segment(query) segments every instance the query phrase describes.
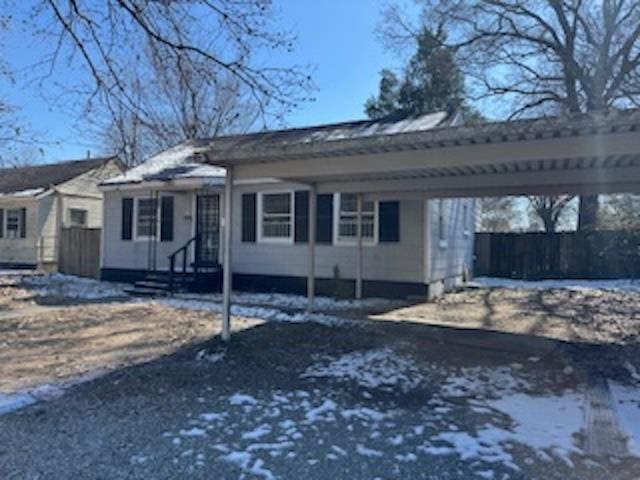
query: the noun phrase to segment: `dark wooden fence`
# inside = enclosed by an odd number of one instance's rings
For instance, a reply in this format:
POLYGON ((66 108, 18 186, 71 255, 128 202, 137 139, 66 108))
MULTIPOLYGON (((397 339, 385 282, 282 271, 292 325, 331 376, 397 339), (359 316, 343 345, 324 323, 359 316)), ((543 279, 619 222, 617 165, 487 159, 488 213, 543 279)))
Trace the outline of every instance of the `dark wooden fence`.
POLYGON ((513 278, 517 279, 590 278, 596 279, 617 278, 640 278, 640 234, 614 231, 598 231, 596 232, 574 232, 547 234, 543 233, 477 233, 475 239, 475 275, 513 278))
POLYGON ((91 229, 85 228, 71 227, 61 229, 59 249, 59 261, 58 268, 61 273, 86 277, 99 278, 100 268, 100 255, 101 229, 91 229))

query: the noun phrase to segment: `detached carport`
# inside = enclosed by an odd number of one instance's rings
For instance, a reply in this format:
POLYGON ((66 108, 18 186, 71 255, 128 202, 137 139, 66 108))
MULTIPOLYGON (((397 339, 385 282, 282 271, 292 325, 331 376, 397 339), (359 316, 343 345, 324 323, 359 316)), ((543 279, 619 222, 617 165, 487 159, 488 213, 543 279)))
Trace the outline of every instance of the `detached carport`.
MULTIPOLYGON (((235 208, 232 202, 234 182, 280 181, 307 184, 310 189, 309 216, 308 275, 307 287, 309 310, 313 308, 315 284, 315 204, 317 194, 335 192, 357 193, 360 205, 364 196, 425 198, 501 196, 530 194, 547 195, 557 194, 640 193, 640 110, 626 111, 566 118, 536 119, 468 126, 451 126, 418 132, 365 131, 350 135, 322 134, 322 129, 299 129, 203 141, 201 146, 205 162, 227 168, 225 196, 225 224, 231 225, 235 208)), ((224 228, 223 338, 228 339, 230 334, 231 257, 232 229, 224 228)), ((361 292, 361 257, 356 282, 356 293, 361 292)))

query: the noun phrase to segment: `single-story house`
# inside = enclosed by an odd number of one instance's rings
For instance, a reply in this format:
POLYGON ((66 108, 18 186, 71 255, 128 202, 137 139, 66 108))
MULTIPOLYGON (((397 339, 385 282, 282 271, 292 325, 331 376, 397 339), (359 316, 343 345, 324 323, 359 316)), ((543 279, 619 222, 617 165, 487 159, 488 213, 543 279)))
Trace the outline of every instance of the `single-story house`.
POLYGON ((0 169, 0 268, 41 268, 47 270, 55 270, 57 266, 58 245, 61 228, 71 226, 94 228, 101 228, 103 211, 102 204, 102 194, 96 185, 108 178, 122 173, 124 169, 122 162, 115 157, 68 161, 52 164, 0 169))
MULTIPOLYGON (((309 184, 264 178, 259 181, 234 182, 233 203, 242 207, 233 218, 233 288, 243 290, 306 293, 307 283, 310 202, 315 202, 316 288, 317 293, 363 296, 404 297, 433 295, 464 281, 471 271, 474 235, 474 200, 449 198, 435 201, 423 198, 371 193, 363 195, 335 190, 311 197, 309 184)), ((204 164, 200 146, 203 140, 184 143, 151 158, 145 163, 101 184, 105 200, 104 237, 101 275, 104 280, 139 282, 139 287, 166 288, 169 276, 176 278, 198 277, 194 284, 219 290, 224 252, 220 242, 225 227, 224 208, 225 169, 204 164)), ((241 144, 263 139, 279 142, 283 145, 301 136, 323 139, 356 136, 392 136, 455 125, 459 119, 455 113, 440 112, 401 120, 368 120, 313 127, 264 132, 217 138, 210 142, 241 144)), ((338 167, 334 175, 342 175, 338 167)))

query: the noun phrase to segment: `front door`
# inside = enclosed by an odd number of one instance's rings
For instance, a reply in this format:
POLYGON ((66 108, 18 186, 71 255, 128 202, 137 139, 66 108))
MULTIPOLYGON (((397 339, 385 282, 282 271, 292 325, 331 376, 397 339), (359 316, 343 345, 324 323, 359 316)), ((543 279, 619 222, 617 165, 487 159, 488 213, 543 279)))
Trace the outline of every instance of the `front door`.
POLYGON ((216 194, 209 194, 207 195, 198 195, 196 207, 196 263, 202 267, 218 265, 219 259, 220 231, 220 196, 216 194))

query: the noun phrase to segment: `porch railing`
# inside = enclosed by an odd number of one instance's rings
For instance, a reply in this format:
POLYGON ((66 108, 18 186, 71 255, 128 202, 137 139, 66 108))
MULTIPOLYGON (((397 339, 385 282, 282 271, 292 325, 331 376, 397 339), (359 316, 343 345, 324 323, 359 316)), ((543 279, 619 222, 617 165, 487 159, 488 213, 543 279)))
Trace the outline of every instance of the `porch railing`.
MULTIPOLYGON (((174 290, 176 267, 176 261, 181 254, 181 270, 183 275, 187 272, 188 260, 191 244, 197 249, 198 240, 199 236, 197 235, 188 240, 185 244, 174 252, 169 257, 169 288, 172 293, 174 290)), ((198 262, 193 262, 193 271, 194 275, 197 274, 198 266, 198 262)))

